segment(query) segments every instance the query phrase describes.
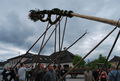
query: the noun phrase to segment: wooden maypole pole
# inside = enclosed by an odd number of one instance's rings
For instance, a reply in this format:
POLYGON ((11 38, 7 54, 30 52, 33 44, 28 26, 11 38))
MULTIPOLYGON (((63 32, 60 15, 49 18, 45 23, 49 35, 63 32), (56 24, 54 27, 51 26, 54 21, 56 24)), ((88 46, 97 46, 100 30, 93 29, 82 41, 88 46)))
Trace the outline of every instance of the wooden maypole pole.
POLYGON ((93 16, 84 15, 76 13, 71 13, 72 16, 78 17, 86 19, 95 21, 104 23, 109 24, 115 26, 120 27, 120 22, 114 20, 102 18, 93 16))

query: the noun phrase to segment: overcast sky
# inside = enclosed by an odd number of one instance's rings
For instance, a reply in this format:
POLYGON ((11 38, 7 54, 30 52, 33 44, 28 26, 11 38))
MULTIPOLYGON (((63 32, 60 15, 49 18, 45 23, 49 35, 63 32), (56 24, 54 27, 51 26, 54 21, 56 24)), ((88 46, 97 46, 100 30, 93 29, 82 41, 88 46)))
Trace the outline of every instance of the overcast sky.
MULTIPOLYGON (((29 11, 32 9, 38 9, 42 10, 47 9, 47 10, 55 8, 58 8, 66 10, 71 10, 77 13, 94 16, 117 20, 120 18, 120 11, 119 13, 120 4, 119 6, 120 0, 71 0, 1 0, 0 5, 0 60, 5 60, 12 57, 17 56, 21 54, 24 54, 43 32, 45 29, 47 23, 39 22, 41 21, 35 22, 31 21, 28 17, 29 11)), ((78 54, 82 56, 83 56, 91 50, 98 42, 114 28, 115 27, 107 24, 106 24, 88 20, 75 17, 71 18, 68 18, 67 28, 64 43, 64 47, 68 47, 70 45, 87 30, 89 32, 85 37, 72 47, 68 50, 74 54, 78 54)), ((87 59, 93 59, 97 58, 99 54, 104 54, 102 55, 107 56, 116 36, 119 29, 118 29, 92 53, 91 54, 87 59)), ((53 51, 53 43, 54 43, 53 39, 51 40, 50 40, 45 48, 42 52, 42 54, 46 55, 50 55, 53 51)), ((119 39, 116 46, 112 53, 111 58, 115 55, 120 56, 120 39, 119 39)), ((37 53, 38 52, 40 43, 38 43, 34 49, 33 48, 32 52, 37 53)))

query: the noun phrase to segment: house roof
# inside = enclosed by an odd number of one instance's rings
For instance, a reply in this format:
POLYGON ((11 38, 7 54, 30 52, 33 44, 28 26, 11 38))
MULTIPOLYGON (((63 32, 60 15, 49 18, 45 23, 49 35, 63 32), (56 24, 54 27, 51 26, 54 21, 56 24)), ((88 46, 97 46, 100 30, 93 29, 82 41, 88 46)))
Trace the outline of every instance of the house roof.
POLYGON ((72 62, 73 59, 75 55, 70 52, 66 50, 64 51, 56 52, 50 55, 50 57, 54 62, 55 63, 67 63, 72 62), (55 61, 55 59, 56 59, 56 60, 55 61))
POLYGON ((34 55, 33 58, 31 58, 27 60, 24 62, 25 64, 29 63, 33 63, 37 61, 39 63, 49 63, 53 61, 55 62, 53 63, 67 63, 72 62, 73 58, 74 58, 74 54, 70 53, 72 52, 66 51, 59 51, 61 52, 56 52, 50 55, 51 56, 39 55, 34 55), (57 58, 57 60, 55 60, 53 59, 57 58))
POLYGON ((50 63, 51 60, 50 60, 49 56, 41 55, 35 55, 31 58, 30 58, 22 63, 25 63, 23 64, 32 63, 36 63, 34 62, 41 63, 50 63))
POLYGON ((12 60, 23 57, 28 58, 29 58, 35 55, 36 54, 28 53, 27 54, 23 54, 12 58, 8 59, 9 60, 7 61, 12 60))
POLYGON ((120 61, 120 57, 119 56, 115 56, 108 62, 116 62, 120 61))
POLYGON ((34 62, 43 63, 52 63, 50 62, 54 61, 54 63, 67 63, 72 62, 73 58, 74 58, 74 54, 73 54, 70 52, 66 50, 64 51, 56 52, 52 54, 49 56, 42 55, 30 54, 32 53, 23 54, 19 56, 8 59, 8 61, 23 57, 25 58, 29 58, 25 61, 24 62, 25 64, 30 63, 36 63, 34 62), (57 58, 57 60, 53 60, 56 58, 57 58))

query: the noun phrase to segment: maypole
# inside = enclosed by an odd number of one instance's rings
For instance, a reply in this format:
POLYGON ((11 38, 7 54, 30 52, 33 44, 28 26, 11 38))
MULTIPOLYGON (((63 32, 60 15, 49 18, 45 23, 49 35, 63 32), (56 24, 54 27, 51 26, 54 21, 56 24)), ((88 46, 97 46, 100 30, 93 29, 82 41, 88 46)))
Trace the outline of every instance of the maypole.
POLYGON ((114 20, 102 18, 93 16, 84 15, 76 13, 71 13, 72 16, 78 17, 86 19, 95 21, 104 23, 109 24, 115 26, 120 27, 120 22, 114 20))
MULTIPOLYGON (((108 24, 115 26, 115 28, 111 31, 92 49, 80 60, 79 60, 77 64, 75 64, 73 68, 72 68, 59 79, 58 81, 61 81, 70 71, 74 70, 77 65, 94 51, 102 42, 106 39, 118 28, 120 28, 120 23, 118 19, 118 21, 109 19, 103 18, 92 16, 84 15, 76 13, 72 12, 74 11, 61 10, 57 8, 55 8, 51 10, 31 10, 29 14, 29 18, 33 21, 35 22, 39 20, 43 22, 48 22, 51 26, 54 25, 55 25, 55 28, 52 33, 55 31, 55 46, 54 50, 56 53, 56 40, 57 42, 56 37, 57 36, 56 33, 57 29, 56 31, 57 25, 55 24, 58 24, 59 26, 58 33, 59 31, 59 42, 58 40, 59 44, 59 53, 62 49, 62 48, 64 37, 66 24, 67 22, 65 24, 63 32, 62 43, 61 42, 60 33, 61 35, 60 31, 60 19, 63 17, 70 17, 68 18, 77 17, 82 18, 95 21, 103 23, 108 24), (53 20, 52 15, 53 17, 53 15, 57 17, 53 20)), ((65 50, 69 49, 71 47, 83 37, 84 37, 87 32, 84 33, 84 34, 71 45, 66 49, 65 50)), ((53 63, 55 63, 53 62, 57 59, 58 61, 58 59, 61 55, 60 53, 57 58, 56 56, 56 58, 52 60, 50 64, 53 63)), ((48 41, 49 39, 50 37, 51 39, 52 34, 51 34, 47 41, 42 46, 44 49, 44 47, 48 41)), ((111 50, 110 55, 112 51, 116 42, 115 42, 111 50)), ((106 61, 107 63, 108 59, 108 57, 106 61)), ((41 52, 42 50, 42 49, 40 50, 41 52)), ((117 42, 117 39, 116 40, 117 42)))

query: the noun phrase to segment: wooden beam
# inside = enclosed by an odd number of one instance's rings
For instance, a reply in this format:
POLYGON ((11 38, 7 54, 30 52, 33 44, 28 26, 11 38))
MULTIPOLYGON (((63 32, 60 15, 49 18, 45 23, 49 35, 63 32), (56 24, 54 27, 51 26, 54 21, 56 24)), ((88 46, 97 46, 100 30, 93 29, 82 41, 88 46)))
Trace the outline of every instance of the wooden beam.
POLYGON ((72 16, 78 17, 86 19, 100 22, 108 24, 119 27, 120 29, 120 22, 118 21, 113 20, 109 19, 108 19, 97 17, 85 15, 80 14, 76 13, 71 13, 72 16))

